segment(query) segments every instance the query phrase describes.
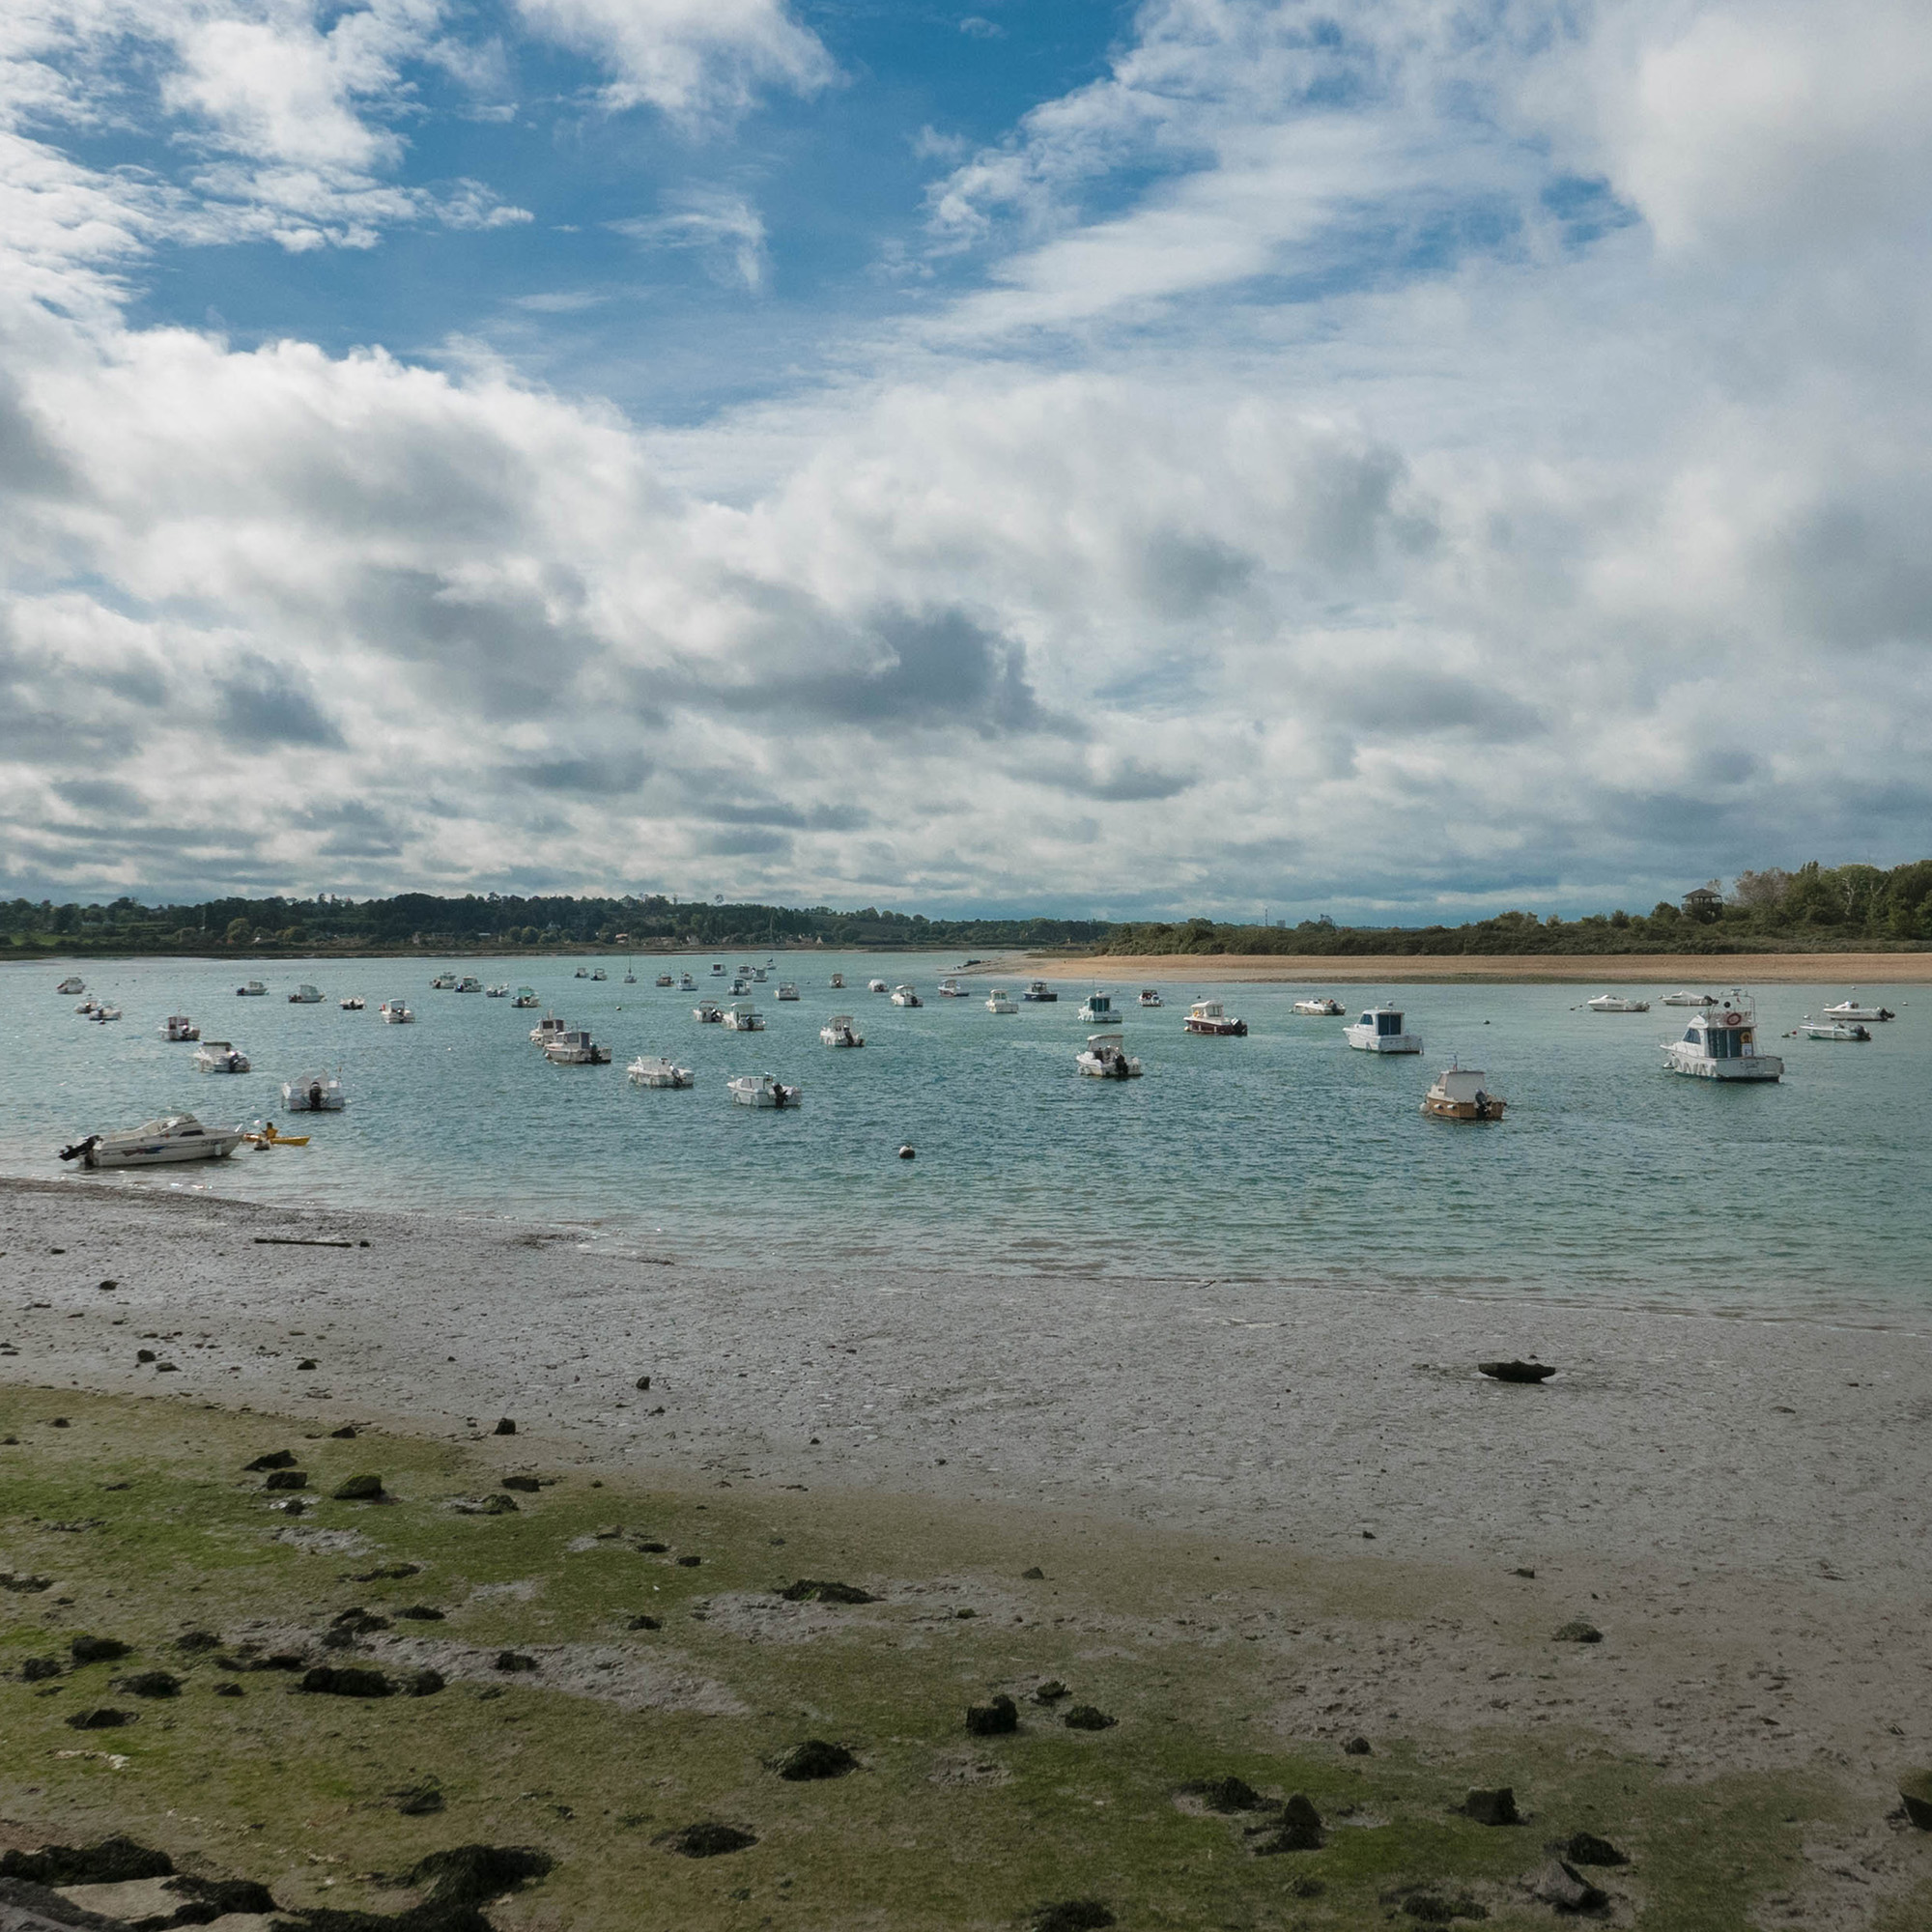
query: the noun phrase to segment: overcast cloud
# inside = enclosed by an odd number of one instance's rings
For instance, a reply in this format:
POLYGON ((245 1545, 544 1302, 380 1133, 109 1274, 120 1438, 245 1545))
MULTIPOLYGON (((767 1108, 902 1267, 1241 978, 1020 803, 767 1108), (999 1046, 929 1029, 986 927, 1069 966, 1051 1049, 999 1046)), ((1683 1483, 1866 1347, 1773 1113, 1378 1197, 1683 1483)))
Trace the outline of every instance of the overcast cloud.
POLYGON ((503 881, 913 907, 1402 918, 1650 901, 1743 866, 1930 853, 1932 45, 1921 5, 1392 0, 1375 8, 1160 0, 1132 11, 980 6, 935 17, 923 51, 852 13, 768 0, 25 0, 0 18, 0 893, 485 890, 503 881))

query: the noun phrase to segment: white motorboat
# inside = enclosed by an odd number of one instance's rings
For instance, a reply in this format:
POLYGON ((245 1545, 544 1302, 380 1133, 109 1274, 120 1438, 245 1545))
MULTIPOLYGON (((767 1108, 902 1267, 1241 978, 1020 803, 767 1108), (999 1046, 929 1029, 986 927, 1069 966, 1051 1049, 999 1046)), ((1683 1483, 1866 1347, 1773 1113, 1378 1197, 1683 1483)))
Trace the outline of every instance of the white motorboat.
POLYGON ((1118 1024, 1122 1016, 1114 1009, 1110 994, 1094 990, 1078 1010, 1077 1016, 1082 1023, 1099 1027, 1111 1027, 1118 1024))
POLYGON ((529 1031, 528 1039, 542 1047, 567 1030, 566 1022, 552 1013, 547 1015, 529 1031))
POLYGON ((266 984, 259 980, 251 980, 237 987, 237 995, 242 997, 264 997, 267 992, 266 984))
POLYGON ((874 994, 886 994, 890 990, 887 983, 883 979, 874 978, 867 980, 867 992, 874 994))
POLYGON ((94 1023, 106 1023, 120 1021, 123 1017, 123 1009, 110 1004, 98 1005, 89 1016, 94 1023))
POLYGON ((656 976, 654 985, 661 989, 668 989, 673 987, 675 983, 673 976, 667 972, 656 976))
POLYGON ((1825 1019, 1869 1024, 1890 1021, 1897 1016, 1891 1010, 1882 1006, 1869 1007, 1857 1000, 1857 989, 1853 987, 1851 996, 1844 1001, 1822 1009, 1825 1019))
POLYGON ((200 1072, 219 1074, 245 1074, 251 1070, 251 1063, 243 1052, 227 1040, 204 1040, 197 1048, 193 1062, 200 1072))
POLYGON ((1690 1022, 1682 1038, 1662 1042, 1665 1070, 1690 1076, 1725 1081, 1776 1082, 1785 1068, 1781 1058, 1756 1051, 1754 1003, 1747 994, 1736 989, 1725 996, 1722 1005, 1697 1013, 1690 1022))
POLYGON ((1708 994, 1682 989, 1662 997, 1660 1004, 1666 1007, 1681 1008, 1709 1008, 1719 1004, 1715 997, 1708 994))
POLYGON ((715 1003, 705 999, 693 1009, 693 1017, 702 1024, 720 1024, 724 1018, 723 1011, 715 1003))
POLYGON ((1138 996, 1138 1006, 1145 1009, 1155 1009, 1164 1006, 1164 1000, 1158 989, 1153 987, 1143 988, 1138 996))
POLYGON ((692 1069, 676 1065, 669 1058, 640 1056, 627 1067, 627 1077, 633 1085, 645 1088, 687 1089, 694 1085, 692 1069))
POLYGON ((591 973, 590 978, 593 982, 602 982, 608 980, 608 975, 605 969, 600 967, 591 973))
POLYGON ((1647 1012, 1651 1008, 1648 1002, 1632 1000, 1622 995, 1605 992, 1584 1003, 1588 1010, 1598 1013, 1627 1014, 1647 1012))
POLYGON ((512 999, 512 1008, 518 1009, 534 1009, 540 1003, 537 993, 526 985, 518 986, 512 999))
POLYGON ((454 989, 460 993, 475 993, 482 991, 482 983, 476 976, 464 975, 458 980, 454 989))
POLYGON ((61 981, 55 990, 57 995, 70 997, 83 993, 85 989, 84 980, 77 976, 70 976, 61 981))
POLYGON ((1035 980, 1029 983, 1027 990, 1022 994, 1022 1000, 1027 1003, 1057 1003, 1059 996, 1044 980, 1035 980))
POLYGON ((856 1031, 852 1015, 838 1014, 831 1017, 821 1029, 819 1037, 823 1044, 837 1048, 856 1048, 865 1046, 865 1037, 856 1031))
POLYGON ((574 976, 576 979, 582 980, 589 978, 589 972, 586 967, 581 966, 576 969, 574 976))
POLYGON ((735 1104, 755 1108, 795 1108, 802 1104, 802 1091, 797 1085, 787 1086, 778 1081, 769 1073, 732 1077, 726 1082, 735 1104))
POLYGON ((457 983, 457 976, 453 973, 446 972, 435 976, 430 983, 431 990, 455 990, 457 983))
POLYGON ((282 1092, 285 1108, 291 1112, 342 1111, 347 1105, 339 1072, 315 1071, 302 1074, 283 1083, 282 1092))
POLYGON ((1506 1103, 1503 1097, 1487 1089, 1487 1075, 1480 1069, 1464 1069, 1453 1062, 1451 1067, 1440 1072, 1421 1102, 1420 1111, 1427 1117, 1461 1122, 1492 1122, 1503 1119, 1506 1103))
POLYGON ((1005 988, 996 988, 989 989, 989 995, 983 1004, 987 1011, 999 1014, 1015 1014, 1019 1009, 1005 988))
POLYGON ((485 998, 496 999, 507 998, 510 990, 507 984, 497 983, 485 988, 485 998))
POLYGON ((152 1121, 126 1132, 90 1136, 58 1153, 63 1161, 77 1159, 86 1168, 159 1165, 226 1157, 243 1141, 242 1129, 205 1126, 191 1114, 179 1114, 152 1121))
POLYGON ((1379 1054, 1420 1054, 1425 1047, 1421 1037, 1405 1032, 1405 1014, 1400 1010, 1378 1006, 1362 1012, 1359 1021, 1344 1029, 1345 1037, 1350 1048, 1379 1054))
POLYGON ((695 991, 696 982, 694 977, 689 971, 681 972, 678 982, 678 989, 685 992, 695 991))
POLYGON ((890 996, 891 1003, 899 1007, 909 1009, 922 1007, 923 1003, 911 984, 901 984, 894 989, 890 996))
POLYGON ((365 1001, 362 996, 347 996, 338 1001, 339 1009, 346 1011, 361 1011, 365 1009, 365 1001))
POLYGON ((322 1004, 325 996, 317 987, 308 982, 301 982, 295 991, 288 996, 288 1004, 322 1004))
MULTIPOLYGON (((845 982, 843 972, 834 972, 829 979, 829 986, 835 990, 843 990, 845 982)), ((74 989, 78 990, 77 984, 74 989)))
POLYGON ((387 1024, 411 1024, 415 1022, 415 1015, 403 1000, 398 999, 383 1002, 379 1009, 381 1018, 387 1024))
POLYGON ((1124 1052, 1122 1032, 1099 1032, 1089 1037, 1086 1048, 1076 1056, 1076 1065, 1081 1075, 1122 1080, 1141 1076, 1143 1068, 1138 1058, 1129 1056, 1124 1052))
POLYGON ((1211 1037, 1245 1037, 1249 1029, 1243 1019, 1226 1014, 1222 1001, 1202 999, 1193 1002, 1183 1025, 1183 1030, 1191 1034, 1211 1037))
POLYGON ((1813 1021, 1806 1014, 1797 1030, 1799 1034, 1815 1040, 1869 1042, 1874 1037, 1864 1023, 1839 1020, 1813 1021))
POLYGON ((178 1043, 199 1041, 201 1029, 186 1014, 177 1014, 166 1017, 158 1031, 166 1040, 178 1043))
POLYGON ((765 1028, 764 1017, 755 1007, 748 1003, 739 1002, 732 1005, 723 1015, 722 1024, 725 1030, 745 1032, 761 1031, 765 1028))
POLYGON ((725 976, 726 968, 723 962, 714 962, 711 966, 710 971, 713 977, 722 977, 725 976))
POLYGON ((784 981, 779 984, 775 996, 777 1001, 795 1003, 800 1001, 799 989, 794 982, 784 981))
POLYGON ((752 977, 754 983, 766 983, 768 977, 768 967, 760 967, 753 968, 752 977))
POLYGON ((1342 1005, 1331 997, 1322 996, 1300 999, 1294 1002, 1293 1008, 1294 1013, 1304 1016, 1335 1017, 1341 1015, 1345 1010, 1342 1005))
POLYGON ((587 1031, 580 1029, 566 1029, 545 1041, 543 1050, 547 1058, 554 1065, 609 1065, 611 1059, 610 1050, 598 1044, 587 1031))
POLYGON ((729 988, 729 996, 734 1000, 744 997, 750 990, 750 983, 743 976, 732 978, 729 988))
POLYGON ((90 996, 77 1004, 74 1010, 79 1016, 90 1019, 99 1010, 101 1002, 90 996))
POLYGON ((971 996, 968 991, 959 985, 956 977, 947 976, 940 980, 936 989, 938 996, 950 998, 966 998, 971 996))

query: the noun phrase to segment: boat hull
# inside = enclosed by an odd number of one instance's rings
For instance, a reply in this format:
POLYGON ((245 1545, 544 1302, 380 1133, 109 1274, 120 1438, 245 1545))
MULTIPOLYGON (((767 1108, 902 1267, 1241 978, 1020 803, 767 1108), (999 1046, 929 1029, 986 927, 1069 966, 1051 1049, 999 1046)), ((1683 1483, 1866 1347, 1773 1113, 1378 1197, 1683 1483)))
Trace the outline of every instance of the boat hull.
POLYGON ((1489 1122, 1501 1121, 1505 1112, 1506 1102, 1498 1098, 1491 1097, 1482 1102, 1453 1100, 1431 1094, 1420 1103, 1420 1111, 1429 1118, 1466 1122, 1489 1122))
POLYGON ((1236 1018, 1214 1020, 1200 1020, 1189 1018, 1183 1022, 1183 1032, 1206 1037, 1246 1037, 1248 1030, 1246 1021, 1236 1018))
POLYGON ((92 1170, 174 1164, 228 1157, 242 1142, 242 1134, 210 1134, 191 1140, 165 1140, 119 1145, 96 1146, 81 1158, 83 1166, 92 1170))
POLYGON ((1349 1028, 1347 1044, 1352 1049, 1375 1054, 1389 1055, 1419 1054, 1425 1049, 1420 1037, 1405 1035, 1378 1035, 1357 1037, 1360 1028, 1349 1028))
POLYGON ((1784 1069, 1783 1060, 1776 1056, 1764 1055, 1727 1059, 1678 1053, 1666 1049, 1665 1069, 1676 1074, 1724 1082, 1774 1083, 1780 1080, 1784 1069))

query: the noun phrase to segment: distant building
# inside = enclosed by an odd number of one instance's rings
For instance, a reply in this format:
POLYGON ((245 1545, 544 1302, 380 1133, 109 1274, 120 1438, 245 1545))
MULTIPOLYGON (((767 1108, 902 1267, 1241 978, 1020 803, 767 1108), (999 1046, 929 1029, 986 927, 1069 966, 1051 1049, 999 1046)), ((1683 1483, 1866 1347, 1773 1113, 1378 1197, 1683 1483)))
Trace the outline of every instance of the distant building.
POLYGON ((1690 918, 1706 921, 1714 920, 1720 915, 1722 904, 1722 894, 1717 882, 1691 889, 1683 895, 1681 902, 1684 913, 1690 918))

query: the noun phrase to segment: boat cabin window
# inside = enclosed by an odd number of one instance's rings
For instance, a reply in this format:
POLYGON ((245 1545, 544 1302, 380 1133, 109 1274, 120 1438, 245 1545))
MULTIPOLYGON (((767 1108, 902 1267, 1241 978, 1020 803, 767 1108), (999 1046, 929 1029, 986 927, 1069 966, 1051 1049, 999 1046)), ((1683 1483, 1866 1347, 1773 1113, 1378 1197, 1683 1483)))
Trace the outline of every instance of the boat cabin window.
POLYGON ((1382 1012, 1376 1015, 1378 1036, 1395 1036, 1402 1034, 1404 1017, 1400 1012, 1382 1012))
POLYGON ((1375 1026, 1377 1016, 1371 1011, 1364 1011, 1361 1015, 1359 1023, 1365 1027, 1375 1026))

